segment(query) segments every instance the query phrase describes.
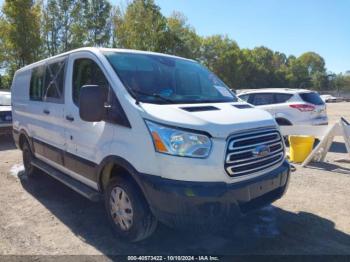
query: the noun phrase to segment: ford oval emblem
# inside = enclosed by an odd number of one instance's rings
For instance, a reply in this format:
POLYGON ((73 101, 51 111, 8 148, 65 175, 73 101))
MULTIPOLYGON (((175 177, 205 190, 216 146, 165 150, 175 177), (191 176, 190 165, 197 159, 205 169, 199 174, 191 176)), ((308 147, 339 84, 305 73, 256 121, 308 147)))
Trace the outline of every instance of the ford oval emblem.
POLYGON ((269 155, 270 151, 270 150, 269 146, 265 145, 260 145, 256 147, 253 151, 253 155, 256 157, 263 157, 269 155))

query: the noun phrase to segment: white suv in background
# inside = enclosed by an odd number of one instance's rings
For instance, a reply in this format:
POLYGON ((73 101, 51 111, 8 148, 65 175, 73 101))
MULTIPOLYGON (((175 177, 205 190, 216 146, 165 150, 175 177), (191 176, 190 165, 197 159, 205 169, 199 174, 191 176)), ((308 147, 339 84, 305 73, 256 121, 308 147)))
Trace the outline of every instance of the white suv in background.
POLYGON ((275 118, 279 125, 328 125, 328 120, 325 103, 317 92, 303 89, 279 89, 275 88, 273 89, 264 89, 244 90, 239 93, 238 97, 247 102, 261 109, 263 109, 271 113, 275 118))

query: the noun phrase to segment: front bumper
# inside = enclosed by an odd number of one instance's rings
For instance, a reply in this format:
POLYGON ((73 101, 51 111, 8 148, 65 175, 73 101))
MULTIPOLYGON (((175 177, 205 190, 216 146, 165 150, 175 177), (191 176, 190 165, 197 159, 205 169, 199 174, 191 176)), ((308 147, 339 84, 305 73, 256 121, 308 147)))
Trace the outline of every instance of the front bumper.
POLYGON ((12 132, 12 123, 8 123, 4 124, 5 123, 1 123, 0 126, 0 135, 11 134, 12 132))
POLYGON ((225 226, 232 223, 243 214, 268 204, 278 199, 283 195, 287 188, 290 174, 290 165, 286 160, 281 166, 270 172, 255 178, 231 184, 220 182, 189 182, 166 179, 156 176, 141 174, 140 181, 153 214, 162 222, 173 227, 205 227, 211 225, 218 225, 225 226))

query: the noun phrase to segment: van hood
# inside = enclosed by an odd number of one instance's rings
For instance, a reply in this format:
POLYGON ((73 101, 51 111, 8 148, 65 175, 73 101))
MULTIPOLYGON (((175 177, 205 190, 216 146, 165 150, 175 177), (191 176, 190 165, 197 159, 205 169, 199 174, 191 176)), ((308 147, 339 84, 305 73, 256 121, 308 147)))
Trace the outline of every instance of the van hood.
POLYGON ((143 109, 144 118, 168 125, 202 131, 209 133, 211 136, 219 138, 226 138, 232 133, 248 129, 271 126, 276 126, 276 122, 270 113, 253 107, 246 103, 234 103, 217 103, 195 104, 168 104, 164 105, 143 103, 139 103, 143 109))

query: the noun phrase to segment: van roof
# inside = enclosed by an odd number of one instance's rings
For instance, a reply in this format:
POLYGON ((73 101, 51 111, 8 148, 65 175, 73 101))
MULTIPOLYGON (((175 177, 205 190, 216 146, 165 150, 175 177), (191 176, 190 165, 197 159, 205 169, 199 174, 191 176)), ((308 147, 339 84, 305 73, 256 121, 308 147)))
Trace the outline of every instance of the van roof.
POLYGON ((195 60, 185 58, 177 56, 166 54, 148 51, 144 51, 131 49, 108 48, 88 47, 83 47, 59 54, 30 64, 23 67, 16 71, 20 71, 29 69, 41 63, 52 60, 53 59, 58 58, 62 56, 69 55, 69 54, 81 51, 87 51, 91 52, 95 54, 100 53, 105 51, 120 52, 130 53, 141 54, 157 55, 161 56, 177 58, 195 62, 195 60))
POLYGON ((263 88, 261 89, 243 89, 238 91, 240 91, 238 94, 238 95, 250 93, 265 93, 269 92, 278 93, 299 93, 312 92, 316 92, 314 91, 305 89, 301 89, 283 88, 263 88))

